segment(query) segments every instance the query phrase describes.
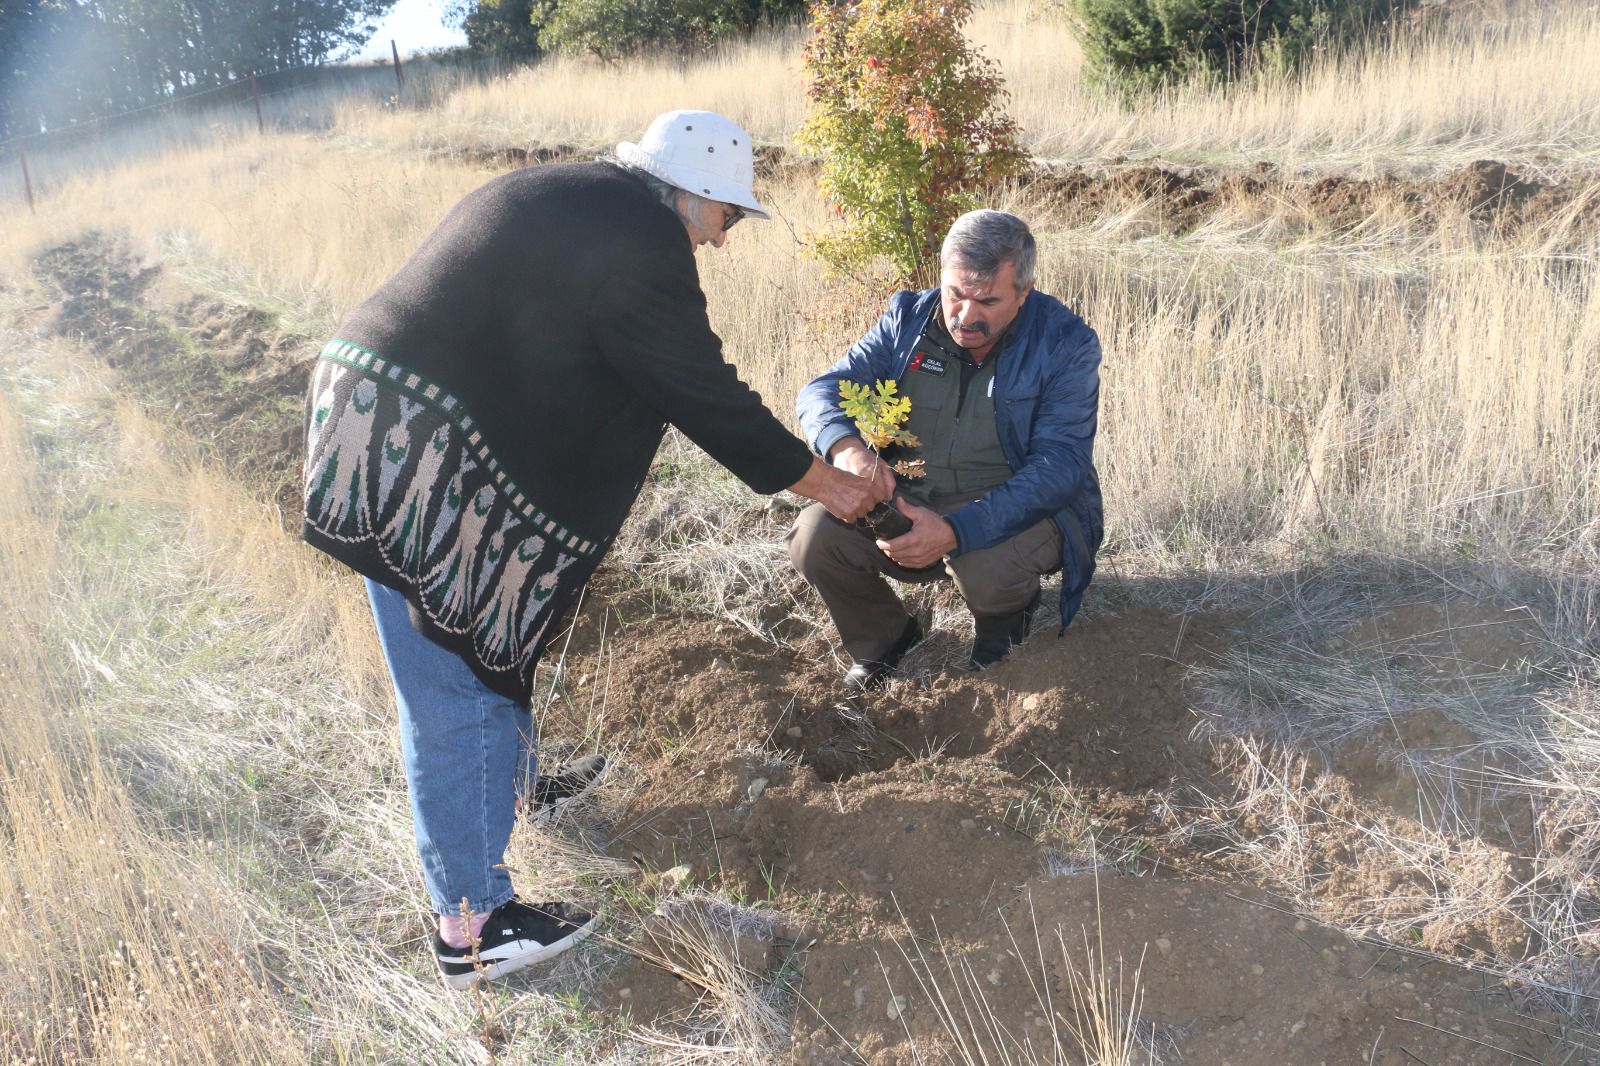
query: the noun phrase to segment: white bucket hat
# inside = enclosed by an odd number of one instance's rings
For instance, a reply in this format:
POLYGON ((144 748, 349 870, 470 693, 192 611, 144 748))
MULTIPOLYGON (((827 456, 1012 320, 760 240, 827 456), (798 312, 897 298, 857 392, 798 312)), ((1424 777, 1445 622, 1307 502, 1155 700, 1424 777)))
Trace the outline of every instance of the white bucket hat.
POLYGON ((753 195, 753 153, 750 136, 737 124, 713 111, 677 110, 659 115, 649 126, 639 144, 623 141, 615 148, 618 158, 676 187, 710 199, 739 206, 750 216, 769 220, 770 216, 753 195))

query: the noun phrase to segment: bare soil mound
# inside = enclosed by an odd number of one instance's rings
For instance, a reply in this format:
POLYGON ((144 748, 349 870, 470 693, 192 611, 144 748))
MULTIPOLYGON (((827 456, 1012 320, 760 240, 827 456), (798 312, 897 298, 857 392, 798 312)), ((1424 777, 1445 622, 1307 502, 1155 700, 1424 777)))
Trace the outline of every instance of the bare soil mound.
MULTIPOLYGON (((1516 1015, 1505 990, 1483 975, 1356 940, 1298 916, 1246 881, 1255 862, 1208 839, 1165 832, 1172 799, 1236 787, 1210 745, 1193 740, 1184 666, 1227 641, 1221 620, 1133 608, 1055 636, 1039 633, 1004 665, 982 676, 942 675, 924 687, 901 681, 874 697, 841 699, 833 669, 721 623, 691 618, 660 619, 617 637, 627 650, 599 648, 604 606, 582 616, 567 668, 587 678, 573 706, 598 714, 582 691, 604 691, 608 736, 638 771, 636 794, 612 838, 612 854, 657 871, 687 866, 687 879, 784 915, 768 974, 798 972, 795 1062, 909 1064, 966 1040, 973 1058, 1073 1046, 1060 1021, 1070 1016, 1067 967, 1087 968, 1084 930, 1097 957, 1141 975, 1146 1042, 1196 1062, 1504 1062, 1544 1054, 1551 1039, 1516 1015), (1090 836, 1108 849, 1096 864, 1086 850, 1090 836)), ((1364 908, 1427 895, 1426 873, 1363 857, 1369 826, 1408 827, 1360 799, 1335 773, 1325 779, 1327 824, 1309 837, 1326 916, 1360 926, 1364 908)), ((1520 958, 1526 931, 1507 910, 1419 924, 1418 947, 1468 959, 1520 958)), ((668 1025, 692 1012, 693 995, 680 986, 652 1002, 659 979, 635 965, 620 972, 600 997, 601 1007, 668 1025)), ((1486 845, 1464 861, 1505 896, 1515 871, 1504 851, 1486 845)), ((1284 828, 1263 817, 1254 825, 1264 836, 1284 828)))
POLYGON ((1533 230, 1591 233, 1600 228, 1600 176, 1576 177, 1553 183, 1518 173, 1502 163, 1485 159, 1439 177, 1412 179, 1390 174, 1368 179, 1344 175, 1302 175, 1263 163, 1248 170, 1142 162, 1101 168, 1043 165, 1021 180, 1024 186, 1042 195, 1074 225, 1090 225, 1118 216, 1134 216, 1160 232, 1185 233, 1218 218, 1237 225, 1278 224, 1285 237, 1347 233, 1361 227, 1406 225, 1433 230, 1445 219, 1461 217, 1488 233, 1506 236, 1533 230))

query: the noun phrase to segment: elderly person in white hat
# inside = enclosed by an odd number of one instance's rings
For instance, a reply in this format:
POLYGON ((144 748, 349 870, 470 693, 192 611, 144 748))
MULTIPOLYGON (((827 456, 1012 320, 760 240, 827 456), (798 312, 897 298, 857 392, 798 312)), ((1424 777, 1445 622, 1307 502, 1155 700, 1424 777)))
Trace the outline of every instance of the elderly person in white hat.
POLYGON ((491 978, 551 957, 590 933, 596 916, 568 902, 531 903, 517 898, 502 862, 518 806, 535 818, 591 788, 605 767, 598 754, 540 776, 529 704, 535 666, 569 607, 612 543, 642 485, 667 424, 671 422, 758 493, 793 490, 851 522, 883 498, 873 483, 816 459, 739 379, 709 325, 693 252, 702 244, 720 247, 740 218, 768 218, 752 191, 753 155, 749 134, 720 114, 677 110, 655 118, 639 143, 619 144, 615 160, 530 167, 503 175, 464 197, 390 278, 349 313, 315 365, 307 398, 304 539, 363 575, 394 686, 419 857, 436 924, 431 944, 445 984, 463 989, 478 980, 470 941, 491 978))
POLYGON ((720 249, 726 238, 727 229, 745 217, 770 219, 751 191, 753 176, 753 151, 748 135, 737 125, 715 113, 700 111, 675 111, 662 114, 650 125, 640 144, 622 142, 616 148, 616 161, 643 178, 660 200, 680 215, 696 248, 707 242, 720 249))

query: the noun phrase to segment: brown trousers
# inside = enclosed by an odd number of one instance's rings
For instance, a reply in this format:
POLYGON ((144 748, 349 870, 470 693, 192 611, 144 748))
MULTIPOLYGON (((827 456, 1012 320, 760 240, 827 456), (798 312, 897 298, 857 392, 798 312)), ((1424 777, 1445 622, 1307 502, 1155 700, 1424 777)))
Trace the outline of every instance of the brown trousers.
POLYGON ((857 662, 879 659, 903 632, 909 616, 898 596, 883 578, 887 576, 903 582, 922 583, 951 579, 976 619, 1005 617, 1023 611, 1040 588, 1040 577, 1061 567, 1063 542, 1054 521, 1048 518, 994 547, 968 552, 922 570, 908 570, 891 561, 870 538, 833 517, 818 503, 802 510, 786 538, 792 564, 820 594, 839 632, 844 649, 857 662))

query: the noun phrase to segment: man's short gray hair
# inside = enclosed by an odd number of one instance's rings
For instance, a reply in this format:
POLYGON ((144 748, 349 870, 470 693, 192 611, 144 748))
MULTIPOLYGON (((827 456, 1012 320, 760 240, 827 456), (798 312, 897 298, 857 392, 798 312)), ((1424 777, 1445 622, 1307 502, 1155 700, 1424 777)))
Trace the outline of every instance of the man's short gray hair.
POLYGON ((1026 223, 1015 215, 991 209, 981 209, 964 214, 953 223, 942 245, 940 259, 941 266, 954 266, 984 282, 992 281, 1004 262, 1014 265, 1016 287, 1020 290, 1035 281, 1036 251, 1034 239, 1026 223))

